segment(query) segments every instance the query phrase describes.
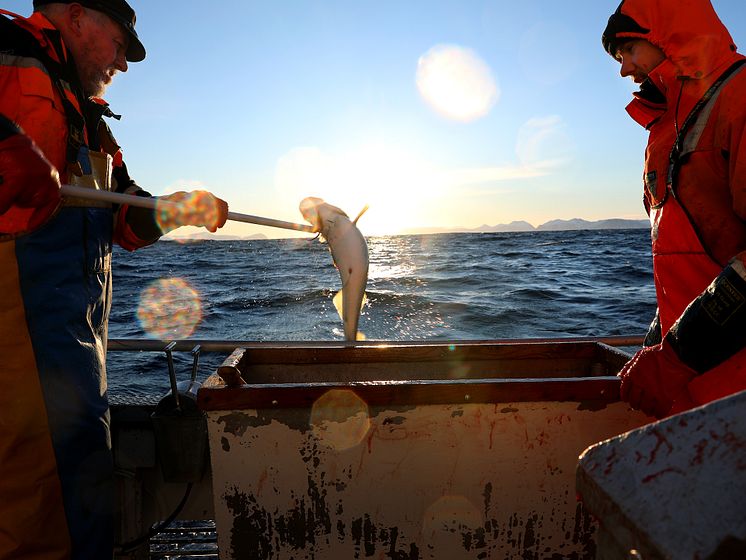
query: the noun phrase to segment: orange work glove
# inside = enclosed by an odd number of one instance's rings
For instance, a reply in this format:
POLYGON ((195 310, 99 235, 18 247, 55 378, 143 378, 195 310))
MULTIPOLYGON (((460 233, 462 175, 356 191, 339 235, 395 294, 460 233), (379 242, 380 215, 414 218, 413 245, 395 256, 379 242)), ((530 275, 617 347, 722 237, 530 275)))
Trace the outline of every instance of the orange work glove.
POLYGON ((178 204, 178 209, 167 205, 159 206, 156 211, 156 219, 162 231, 166 233, 178 227, 186 225, 204 227, 214 233, 226 223, 228 211, 228 203, 206 191, 199 191, 186 192, 180 191, 169 195, 157 197, 158 199, 178 204))
POLYGON ((36 230, 52 216, 59 206, 61 201, 59 176, 57 171, 45 157, 33 141, 8 120, 0 115, 0 234, 18 235, 36 230))
POLYGON ((686 385, 698 374, 682 362, 665 338, 662 343, 644 348, 636 353, 622 369, 619 374, 621 378, 621 398, 633 407, 659 419, 671 414, 673 408, 676 412, 693 407, 686 385))

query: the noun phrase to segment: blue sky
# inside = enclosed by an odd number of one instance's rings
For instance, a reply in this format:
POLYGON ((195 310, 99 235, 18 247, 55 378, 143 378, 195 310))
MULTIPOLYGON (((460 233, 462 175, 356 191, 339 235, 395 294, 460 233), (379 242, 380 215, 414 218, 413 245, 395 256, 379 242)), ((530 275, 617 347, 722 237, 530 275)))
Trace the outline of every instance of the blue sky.
MULTIPOLYGON (((426 1, 217 1, 213 2, 129 0, 138 13, 137 28, 149 56, 116 78, 106 97, 123 121, 111 123, 134 179, 154 194, 205 187, 228 201, 233 211, 299 222, 298 202, 306 196, 320 196, 355 216, 365 203, 371 208, 358 225, 365 235, 422 227, 473 227, 524 220, 536 225, 555 218, 643 218, 640 181, 645 132, 624 113, 635 84, 618 76, 618 66, 601 48, 600 35, 618 0, 426 1), (438 68, 453 72, 439 79, 438 68)), ((739 45, 746 46, 746 1, 714 0, 713 4, 739 45)), ((285 231, 231 223, 223 233, 285 236, 285 231)), ((30 2, 12 0, 5 7, 27 16, 30 2)))

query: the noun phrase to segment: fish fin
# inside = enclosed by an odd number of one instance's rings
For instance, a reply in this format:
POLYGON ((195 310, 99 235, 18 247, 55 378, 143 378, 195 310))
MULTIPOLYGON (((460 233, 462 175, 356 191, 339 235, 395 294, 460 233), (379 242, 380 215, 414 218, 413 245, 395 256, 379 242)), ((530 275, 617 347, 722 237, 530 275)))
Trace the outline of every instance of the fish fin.
POLYGON ((338 313, 339 317, 343 320, 343 292, 341 289, 333 298, 333 303, 338 313))
MULTIPOLYGON (((333 298, 333 302, 334 306, 338 313, 340 319, 344 320, 343 313, 343 290, 338 291, 333 298)), ((361 303, 361 311, 367 303, 367 294, 364 293, 361 303)))
POLYGON ((369 205, 366 204, 356 217, 352 222, 353 225, 356 225, 357 222, 362 215, 369 209, 369 205))

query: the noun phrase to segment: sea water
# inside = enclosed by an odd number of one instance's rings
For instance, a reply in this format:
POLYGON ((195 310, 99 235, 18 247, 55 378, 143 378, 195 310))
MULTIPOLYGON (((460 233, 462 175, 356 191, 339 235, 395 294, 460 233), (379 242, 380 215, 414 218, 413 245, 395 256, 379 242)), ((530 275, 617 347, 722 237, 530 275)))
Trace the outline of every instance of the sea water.
MULTIPOLYGON (((625 335, 643 336, 656 310, 648 229, 619 230, 544 231, 513 233, 451 234, 368 237, 370 263, 367 299, 359 327, 368 340, 457 340, 625 335)), ((182 313, 193 316, 188 338, 222 340, 279 341, 343 340, 342 324, 331 300, 342 285, 326 245, 315 239, 174 242, 165 240, 133 253, 115 249, 113 301, 109 338, 171 338, 184 335, 176 331, 171 337, 155 331, 143 312, 157 282, 172 281, 188 286, 196 301, 182 313)), ((132 398, 163 394, 169 390, 168 364, 164 353, 109 352, 109 394, 132 398)), ((211 374, 227 354, 201 355, 198 372, 200 380, 211 374)), ((193 358, 188 353, 175 354, 178 378, 188 378, 193 358)))

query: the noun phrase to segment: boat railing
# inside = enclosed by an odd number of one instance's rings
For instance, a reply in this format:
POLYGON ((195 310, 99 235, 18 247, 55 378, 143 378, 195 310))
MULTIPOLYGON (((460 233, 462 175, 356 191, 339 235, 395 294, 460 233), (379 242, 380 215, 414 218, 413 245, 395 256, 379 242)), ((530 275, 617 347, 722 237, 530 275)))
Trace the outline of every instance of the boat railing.
POLYGON ((566 343, 594 342, 614 347, 633 347, 642 345, 644 337, 632 335, 615 335, 613 336, 583 337, 511 338, 499 339, 466 339, 392 340, 379 340, 359 341, 352 343, 344 341, 267 341, 200 339, 185 339, 171 340, 136 338, 113 338, 108 341, 108 351, 136 351, 165 352, 168 346, 169 351, 180 352, 193 352, 198 346, 201 352, 212 353, 229 353, 238 348, 244 347, 261 348, 307 347, 311 348, 322 347, 331 348, 353 346, 395 346, 399 345, 418 346, 429 346, 437 344, 458 344, 481 345, 528 343, 566 343))

